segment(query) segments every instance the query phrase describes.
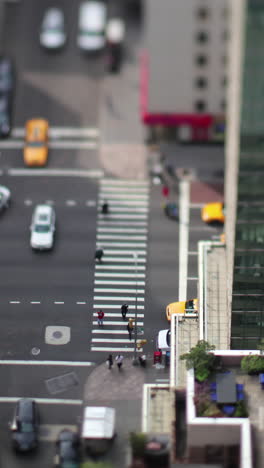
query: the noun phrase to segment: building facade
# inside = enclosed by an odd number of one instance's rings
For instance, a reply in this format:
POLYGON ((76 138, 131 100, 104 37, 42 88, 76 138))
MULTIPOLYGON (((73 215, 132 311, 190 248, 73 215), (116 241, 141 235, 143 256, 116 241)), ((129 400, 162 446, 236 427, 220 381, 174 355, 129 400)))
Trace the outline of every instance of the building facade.
POLYGON ((226 73, 228 61, 227 48, 229 34, 227 0, 190 0, 186 1, 178 0, 145 0, 145 12, 146 48, 142 57, 141 70, 141 119, 143 123, 153 129, 162 127, 175 128, 178 136, 183 140, 206 140, 223 138, 223 134, 225 126, 226 90, 227 77, 226 73))

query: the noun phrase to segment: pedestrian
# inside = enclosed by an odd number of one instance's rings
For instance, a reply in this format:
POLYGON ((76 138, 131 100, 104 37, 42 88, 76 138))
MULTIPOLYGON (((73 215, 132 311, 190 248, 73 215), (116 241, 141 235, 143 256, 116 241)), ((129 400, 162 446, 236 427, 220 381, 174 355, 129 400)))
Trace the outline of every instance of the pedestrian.
POLYGON ((100 309, 97 313, 98 317, 97 319, 98 323, 99 326, 103 326, 104 312, 101 310, 100 309))
POLYGON ((163 185, 162 190, 162 194, 164 198, 168 199, 169 197, 169 192, 170 194, 169 187, 167 185, 163 185))
POLYGON ((132 318, 130 318, 127 324, 127 327, 126 327, 129 334, 129 340, 133 339, 132 338, 132 333, 134 326, 134 324, 132 318))
POLYGON ((100 263, 102 262, 102 258, 104 254, 103 248, 99 246, 98 247, 97 249, 96 247, 95 256, 95 260, 98 260, 99 264, 100 263))
POLYGON ((109 212, 109 206, 107 201, 103 201, 105 202, 102 204, 101 210, 102 214, 108 214, 109 212))
POLYGON ((123 304, 121 307, 121 313, 124 321, 126 319, 126 315, 128 311, 128 304, 123 304))
POLYGON ((109 354, 109 355, 106 362, 107 362, 108 366, 108 369, 111 369, 113 365, 113 358, 112 354, 109 354))
POLYGON ((117 366, 120 372, 123 363, 123 359, 124 359, 122 355, 118 354, 115 359, 117 364, 117 366))

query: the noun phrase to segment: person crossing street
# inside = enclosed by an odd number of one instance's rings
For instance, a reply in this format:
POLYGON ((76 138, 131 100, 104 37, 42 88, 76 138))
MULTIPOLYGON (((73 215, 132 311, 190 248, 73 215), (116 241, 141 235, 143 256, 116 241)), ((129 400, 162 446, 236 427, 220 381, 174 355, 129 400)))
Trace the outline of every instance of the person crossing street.
POLYGON ((126 319, 126 315, 128 311, 128 306, 127 304, 123 304, 121 307, 121 313, 124 321, 126 319))
POLYGON ((118 354, 115 359, 117 366, 120 372, 123 363, 123 359, 124 359, 122 355, 120 354, 118 354))
POLYGON ((132 319, 133 318, 130 318, 127 324, 127 330, 129 334, 129 340, 133 339, 132 338, 132 334, 134 327, 134 323, 132 319))
POLYGON ((103 322, 104 316, 105 315, 103 311, 101 310, 100 309, 97 313, 98 317, 97 319, 98 323, 99 326, 103 326, 103 322))

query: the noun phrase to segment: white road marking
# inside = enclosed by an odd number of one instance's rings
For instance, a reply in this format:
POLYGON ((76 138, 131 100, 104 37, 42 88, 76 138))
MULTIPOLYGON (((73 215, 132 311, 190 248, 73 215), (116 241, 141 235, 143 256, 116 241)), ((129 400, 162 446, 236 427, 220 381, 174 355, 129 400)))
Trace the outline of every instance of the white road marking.
MULTIPOLYGON (((135 271, 135 266, 130 266, 126 265, 122 266, 116 265, 110 265, 96 264, 95 267, 96 269, 115 270, 131 270, 135 271)), ((144 270, 147 268, 144 266, 137 266, 137 270, 144 270)))
MULTIPOLYGON (((120 221, 98 220, 97 223, 98 226, 124 226, 124 221, 120 221)), ((147 222, 145 221, 125 221, 126 226, 147 226, 147 222)))
MULTIPOLYGON (((107 326, 122 326, 127 324, 127 321, 110 321, 107 319, 105 323, 106 323, 107 326)), ((145 322, 137 321, 137 325, 139 326, 143 326, 145 322)), ((98 323, 97 321, 93 321, 92 324, 94 325, 98 325, 98 323)), ((107 314, 107 318, 109 315, 110 314, 107 314)), ((142 313, 141 315, 143 315, 142 313)), ((132 318, 134 318, 133 316, 132 318)))
POLYGON ((126 339, 122 338, 118 339, 112 338, 109 339, 105 338, 92 338, 92 342, 97 343, 112 343, 110 344, 119 343, 128 343, 128 344, 133 340, 129 340, 129 338, 126 339))
POLYGON ((190 185, 189 181, 183 180, 180 183, 179 211, 179 292, 178 296, 180 301, 186 300, 187 288, 187 280, 188 258, 189 229, 189 205, 190 189, 190 185))
POLYGON ((128 228, 123 228, 105 227, 98 227, 97 230, 98 233, 104 233, 102 232, 109 233, 122 233, 126 234, 141 233, 146 233, 149 231, 145 228, 138 228, 134 229, 128 228))
POLYGON ((109 273, 107 272, 103 273, 99 272, 95 272, 95 277, 117 277, 124 278, 122 277, 133 278, 145 278, 145 273, 109 273))
POLYGON ((28 206, 32 205, 32 200, 26 199, 24 202, 24 204, 28 206))
POLYGON ((30 301, 31 304, 39 304, 42 302, 40 301, 30 301))
POLYGON ((10 304, 20 304, 20 301, 9 301, 10 304))
MULTIPOLYGON (((121 314, 120 310, 121 306, 120 305, 116 306, 104 305, 94 305, 94 308, 98 309, 100 308, 105 309, 109 308, 112 310, 113 308, 117 308, 119 311, 119 313, 110 313, 106 312, 106 317, 119 317, 120 319, 121 314)), ((133 318, 135 317, 135 313, 128 312, 127 314, 127 318, 133 318)), ((139 313, 136 315, 140 318, 143 318, 145 314, 139 313)), ((130 305, 129 308, 129 310, 134 308, 135 310, 135 305, 134 307, 130 305)), ((144 307, 140 306, 138 306, 138 309, 144 309, 144 307)), ((97 317, 97 313, 93 313, 93 317, 97 317)))
POLYGON ((145 286, 145 281, 122 281, 104 280, 94 280, 94 284, 99 285, 117 285, 134 286, 145 286))
POLYGON ((74 200, 66 200, 66 202, 65 202, 67 206, 76 206, 76 201, 74 200))
POLYGON ((149 181, 145 180, 140 180, 120 179, 112 179, 106 178, 101 180, 101 186, 105 189, 106 189, 112 186, 115 188, 122 186, 126 188, 130 186, 141 187, 148 187, 149 185, 149 181))
POLYGON ((98 219, 105 219, 109 220, 120 219, 126 219, 124 220, 131 219, 137 219, 135 220, 143 219, 147 219, 148 215, 146 214, 137 214, 133 215, 129 214, 121 214, 121 213, 117 215, 112 214, 106 215, 108 216, 99 213, 98 215, 98 219))
MULTIPOLYGON (((115 352, 134 352, 134 348, 132 347, 133 348, 113 347, 97 347, 91 346, 91 351, 95 351, 110 352, 110 351, 115 352)), ((142 351, 142 349, 136 351, 140 352, 142 351)))
POLYGON ((110 239, 117 240, 136 240, 141 241, 147 240, 147 236, 136 236, 132 235, 128 237, 128 236, 109 235, 99 234, 97 235, 97 239, 102 240, 112 240, 110 239))
MULTIPOLYGON (((143 294, 145 293, 145 289, 136 289, 114 288, 104 288, 100 287, 102 288, 94 288, 94 292, 97 293, 124 293, 139 294, 143 294)), ((139 298, 136 299, 139 300, 139 298)), ((113 299, 115 299, 114 297, 113 299)))
POLYGON ((84 305, 87 303, 84 301, 79 301, 75 303, 78 305, 84 305))
MULTIPOLYGON (((117 296, 119 297, 107 296, 94 296, 93 300, 95 301, 102 300, 112 301, 114 300, 127 301, 131 301, 135 302, 135 297, 117 296)), ((137 301, 139 302, 143 302, 146 300, 143 298, 137 298, 137 301)))
POLYGON ((71 366, 82 367, 89 367, 95 364, 93 362, 77 361, 51 361, 45 360, 41 361, 33 360, 0 360, 0 365, 15 365, 44 366, 66 366, 73 367, 71 366))
POLYGON ((64 304, 64 301, 54 301, 54 304, 58 304, 56 305, 60 304, 64 304))
POLYGON ((50 205, 54 205, 54 201, 52 200, 46 200, 46 202, 45 203, 50 205))
MULTIPOLYGON (((134 265, 134 269, 136 269, 135 263, 135 259, 132 257, 128 257, 124 258, 120 257, 111 257, 106 255, 105 254, 103 258, 104 262, 123 263, 133 263, 134 265)), ((137 260, 137 264, 140 263, 146 263, 146 259, 144 258, 138 258, 137 260)))
POLYGON ((94 200, 87 200, 85 204, 87 205, 85 206, 92 207, 96 206, 96 201, 94 200))
MULTIPOLYGON (((100 134, 100 129, 93 127, 86 127, 82 128, 76 127, 49 127, 49 138, 73 137, 94 138, 99 138, 100 134)), ((11 137, 16 138, 25 138, 25 128, 21 127, 14 127, 11 132, 11 137)))
POLYGON ((143 255, 142 256, 146 255, 146 250, 140 250, 140 251, 136 249, 132 250, 119 250, 121 249, 116 250, 104 249, 105 256, 106 255, 114 254, 119 255, 134 255, 136 252, 137 256, 143 255))
POLYGON ((149 204, 145 201, 133 200, 133 201, 124 199, 126 200, 111 200, 109 203, 111 212, 114 208, 114 207, 118 206, 127 208, 128 207, 136 207, 140 206, 145 207, 149 204))
MULTIPOLYGON (((92 330, 92 334, 109 334, 120 335, 118 334, 124 335, 128 335, 128 331, 126 329, 124 330, 108 330, 100 328, 101 329, 94 329, 92 330)), ((108 322, 105 322, 106 325, 108 325, 108 322)), ((93 339, 92 337, 92 341, 96 341, 93 339)), ((123 323, 124 325, 126 324, 124 323, 123 323)))
POLYGON ((148 247, 146 243, 132 242, 134 243, 122 242, 104 242, 104 247, 131 247, 135 249, 144 248, 148 247))
MULTIPOLYGON (((98 146, 98 142, 94 141, 71 140, 51 140, 48 145, 50 149, 62 149, 66 150, 75 149, 96 149, 98 146)), ((23 149, 24 147, 24 141, 16 140, 6 140, 4 141, 0 141, 0 149, 23 149)))
POLYGON ((95 178, 99 178, 103 176, 103 171, 99 170, 90 170, 68 169, 59 169, 61 168, 54 169, 40 168, 42 169, 32 168, 9 168, 7 171, 8 175, 13 176, 53 176, 80 177, 95 178))
POLYGON ((108 193, 109 192, 100 192, 99 195, 99 200, 103 201, 103 200, 107 199, 108 201, 111 200, 110 203, 111 204, 113 199, 117 202, 125 198, 127 200, 144 200, 146 203, 149 199, 149 197, 148 193, 144 192, 143 191, 140 195, 138 192, 138 188, 137 191, 134 193, 129 192, 125 194, 122 192, 113 193, 112 191, 108 193))
MULTIPOLYGON (((138 206, 133 207, 129 207, 123 206, 124 207, 119 207, 119 205, 117 206, 111 206, 111 212, 121 212, 130 213, 128 212, 137 213, 145 213, 149 210, 148 209, 147 207, 136 207, 138 206)), ((100 206, 99 208, 98 206, 98 210, 101 210, 100 206)))
MULTIPOLYGON (((46 398, 26 397, 32 399, 38 403, 41 404, 53 404, 72 405, 83 405, 83 400, 78 400, 62 399, 46 398)), ((19 397, 0 397, 0 403, 14 403, 18 401, 20 399, 25 397, 21 396, 19 397)))

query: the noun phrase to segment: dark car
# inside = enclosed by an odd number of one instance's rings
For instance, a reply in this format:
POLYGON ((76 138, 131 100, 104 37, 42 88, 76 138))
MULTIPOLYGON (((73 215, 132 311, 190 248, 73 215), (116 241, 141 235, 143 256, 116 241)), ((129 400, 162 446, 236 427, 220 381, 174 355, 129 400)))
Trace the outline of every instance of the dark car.
POLYGON ((12 440, 13 446, 16 451, 25 452, 30 451, 36 448, 38 444, 38 434, 39 418, 37 409, 35 401, 31 399, 24 398, 17 401, 15 409, 14 416, 12 423, 10 424, 10 428, 12 432, 12 440))
POLYGON ((7 93, 7 92, 12 93, 14 86, 14 67, 12 62, 9 58, 1 56, 0 57, 0 92, 7 93))
POLYGON ((80 440, 78 434, 71 431, 67 429, 63 429, 60 433, 56 442, 55 466, 59 468, 79 468, 80 460, 80 440))
POLYGON ((0 137, 6 137, 10 134, 11 126, 11 98, 8 94, 2 93, 0 91, 0 137))

